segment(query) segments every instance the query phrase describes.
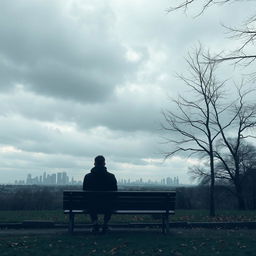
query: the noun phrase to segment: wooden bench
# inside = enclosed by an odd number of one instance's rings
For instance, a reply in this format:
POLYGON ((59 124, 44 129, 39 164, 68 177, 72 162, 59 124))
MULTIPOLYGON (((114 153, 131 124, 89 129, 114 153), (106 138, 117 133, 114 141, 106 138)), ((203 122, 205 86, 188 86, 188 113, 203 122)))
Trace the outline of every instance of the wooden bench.
POLYGON ((114 209, 112 214, 130 214, 134 215, 141 214, 152 214, 150 215, 158 214, 162 215, 162 233, 168 233, 169 229, 169 215, 175 214, 175 206, 176 192, 174 191, 144 192, 146 191, 117 191, 113 192, 99 191, 63 191, 63 209, 65 214, 69 214, 69 232, 72 233, 74 229, 74 219, 76 214, 88 214, 88 202, 93 199, 97 200, 98 197, 102 200, 106 199, 106 201, 108 197, 114 198, 115 211, 114 209))

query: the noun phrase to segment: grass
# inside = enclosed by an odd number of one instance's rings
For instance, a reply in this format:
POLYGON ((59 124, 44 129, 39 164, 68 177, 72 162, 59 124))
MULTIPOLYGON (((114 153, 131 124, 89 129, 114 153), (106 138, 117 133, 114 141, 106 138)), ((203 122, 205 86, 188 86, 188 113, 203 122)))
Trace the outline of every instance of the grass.
MULTIPOLYGON (((256 230, 220 230, 194 229, 190 230, 176 229, 172 229, 169 235, 164 236, 160 232, 146 231, 143 229, 135 232, 129 231, 114 231, 106 235, 93 235, 81 232, 77 232, 72 236, 67 234, 45 235, 15 235, 15 231, 12 236, 8 235, 2 236, 0 230, 0 248, 1 256, 13 256, 17 255, 22 256, 30 255, 37 256, 46 255, 53 256, 57 255, 68 256, 81 256, 114 255, 118 256, 127 255, 144 255, 181 256, 212 255, 231 256, 255 255, 256 247, 256 230)), ((216 218, 209 218, 207 210, 177 210, 175 215, 170 218, 174 221, 256 221, 255 211, 218 211, 216 218)), ((51 220, 57 222, 67 222, 68 218, 60 209, 56 211, 0 211, 0 222, 21 222, 24 220, 51 220)), ((154 222, 158 221, 149 215, 141 216, 135 216, 113 215, 112 222, 154 222)), ((88 216, 78 216, 76 222, 90 223, 88 216)))
POLYGON ((10 236, 0 237, 0 246, 1 256, 12 256, 17 255, 21 256, 30 255, 37 256, 46 255, 53 256, 57 255, 68 256, 82 256, 115 255, 119 256, 132 255, 143 255, 180 256, 184 255, 189 256, 204 256, 215 255, 228 256, 255 255, 256 247, 256 230, 212 230, 194 229, 192 230, 172 230, 170 234, 165 236, 158 232, 149 231, 147 232, 122 232, 118 231, 110 233, 106 235, 95 235, 79 233, 73 236, 65 235, 57 235, 17 236, 14 235, 10 236))
MULTIPOLYGON (((177 210, 175 215, 170 218, 171 221, 219 221, 228 221, 226 222, 235 221, 256 221, 256 216, 255 211, 236 211, 232 210, 226 211, 217 211, 216 218, 209 218, 207 210, 177 210)), ((21 222, 25 220, 45 220, 63 223, 66 223, 68 220, 68 216, 63 214, 63 210, 45 211, 0 211, 0 223, 9 222, 21 222)), ((112 215, 112 222, 154 222, 158 221, 156 217, 152 218, 150 215, 136 216, 112 215)), ((88 216, 80 215, 76 217, 76 222, 89 223, 90 221, 88 216)))

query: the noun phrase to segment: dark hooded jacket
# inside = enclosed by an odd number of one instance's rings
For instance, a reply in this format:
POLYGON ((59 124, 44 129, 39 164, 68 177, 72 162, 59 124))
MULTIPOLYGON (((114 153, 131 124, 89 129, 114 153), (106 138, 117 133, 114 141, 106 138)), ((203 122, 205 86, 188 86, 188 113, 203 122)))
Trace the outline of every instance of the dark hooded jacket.
MULTIPOLYGON (((115 176, 107 171, 106 167, 102 166, 97 166, 93 168, 92 168, 90 173, 86 174, 84 178, 83 186, 83 190, 88 191, 117 191, 117 182, 115 176)), ((94 212, 103 213, 112 211, 115 207, 115 197, 114 195, 104 194, 96 195, 98 194, 94 194, 89 196, 88 201, 88 203, 87 207, 91 210, 88 211, 94 212)))
POLYGON ((111 173, 108 172, 106 167, 104 166, 95 166, 95 167, 91 169, 91 172, 85 175, 83 183, 83 190, 90 191, 117 191, 117 182, 115 176, 111 173))

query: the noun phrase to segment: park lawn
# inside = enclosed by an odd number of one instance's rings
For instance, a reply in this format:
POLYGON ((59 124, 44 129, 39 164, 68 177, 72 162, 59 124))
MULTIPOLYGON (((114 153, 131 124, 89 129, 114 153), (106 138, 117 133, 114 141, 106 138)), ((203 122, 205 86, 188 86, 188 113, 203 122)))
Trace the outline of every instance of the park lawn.
POLYGON ((1 256, 12 256, 16 255, 23 256, 27 255, 40 256, 42 255, 55 256, 59 255, 64 256, 90 256, 115 255, 119 256, 126 255, 140 255, 183 256, 204 256, 215 255, 228 256, 255 255, 256 247, 256 230, 213 230, 195 229, 189 230, 177 229, 173 229, 169 235, 163 235, 159 232, 149 231, 138 232, 126 231, 113 231, 105 235, 94 235, 87 233, 78 233, 72 236, 67 234, 46 235, 20 236, 0 236, 0 248, 1 256))
MULTIPOLYGON (((222 222, 241 221, 256 221, 256 211, 241 211, 229 210, 217 211, 216 217, 212 218, 208 216, 209 211, 205 210, 176 210, 175 215, 170 216, 170 221, 186 221, 190 222, 203 221, 218 221, 222 222)), ((0 211, 0 223, 12 222, 16 223, 21 222, 25 220, 38 220, 53 221, 59 223, 68 223, 68 216, 63 214, 63 210, 43 210, 41 211, 0 211)), ((156 222, 160 221, 161 216, 141 215, 136 216, 130 215, 112 215, 112 223, 133 222, 137 222, 141 223, 150 222, 156 222)), ((90 221, 88 215, 76 215, 76 223, 89 223, 90 221)))

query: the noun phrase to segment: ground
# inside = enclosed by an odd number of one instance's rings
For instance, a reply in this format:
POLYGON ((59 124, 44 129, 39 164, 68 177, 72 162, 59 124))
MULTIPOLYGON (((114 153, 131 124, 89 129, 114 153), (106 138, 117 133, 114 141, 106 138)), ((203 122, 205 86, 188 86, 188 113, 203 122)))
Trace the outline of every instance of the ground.
MULTIPOLYGON (((212 221, 230 222, 233 221, 256 221, 256 216, 255 211, 246 211, 226 210, 216 211, 216 217, 213 218, 209 217, 209 211, 205 210, 176 210, 175 215, 170 216, 170 221, 207 221, 205 222, 212 221)), ((25 220, 44 220, 58 222, 63 223, 68 221, 68 216, 63 214, 63 210, 37 210, 31 211, 25 210, 27 211, 0 211, 0 223, 11 222, 21 222, 25 220)), ((141 216, 126 215, 113 215, 112 220, 114 222, 126 222, 156 222, 161 220, 161 216, 154 216, 154 218, 150 215, 141 216)), ((88 216, 82 215, 76 217, 76 222, 86 223, 90 223, 88 216)))
POLYGON ((23 234, 18 235, 16 234, 0 236, 0 246, 1 256, 11 256, 18 255, 20 256, 31 255, 35 256, 46 255, 52 256, 57 255, 68 256, 75 255, 73 256, 121 255, 145 255, 180 256, 184 255, 189 256, 207 256, 212 255, 231 256, 255 255, 256 247, 256 230, 218 230, 196 229, 187 230, 181 229, 172 229, 169 235, 162 235, 160 231, 150 230, 114 230, 107 234, 103 235, 95 235, 82 231, 77 231, 74 235, 70 235, 65 231, 59 231, 55 233, 30 234, 25 235, 23 234))

